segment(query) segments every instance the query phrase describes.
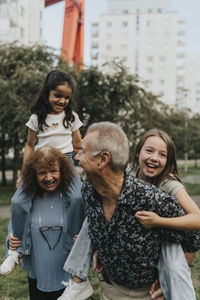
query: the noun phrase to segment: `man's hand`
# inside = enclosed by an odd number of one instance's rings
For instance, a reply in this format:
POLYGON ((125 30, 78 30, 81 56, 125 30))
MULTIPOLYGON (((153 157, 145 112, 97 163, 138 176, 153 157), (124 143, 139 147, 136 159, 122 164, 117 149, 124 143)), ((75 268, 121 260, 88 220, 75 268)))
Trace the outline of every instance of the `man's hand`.
POLYGON ((103 269, 103 267, 98 260, 98 256, 96 251, 95 250, 93 257, 93 266, 94 270, 98 273, 102 273, 103 269))
POLYGON ((165 300, 164 295, 163 297, 162 291, 160 287, 159 281, 157 280, 152 284, 150 292, 151 299, 161 300, 165 300))
POLYGON ((146 229, 150 229, 156 226, 158 226, 159 222, 160 216, 159 217, 156 213, 149 211, 138 211, 135 215, 135 216, 138 220, 143 226, 146 229))
POLYGON ((10 234, 9 241, 9 249, 13 251, 17 249, 16 248, 20 246, 21 244, 21 240, 20 242, 18 238, 13 236, 13 234, 10 234))

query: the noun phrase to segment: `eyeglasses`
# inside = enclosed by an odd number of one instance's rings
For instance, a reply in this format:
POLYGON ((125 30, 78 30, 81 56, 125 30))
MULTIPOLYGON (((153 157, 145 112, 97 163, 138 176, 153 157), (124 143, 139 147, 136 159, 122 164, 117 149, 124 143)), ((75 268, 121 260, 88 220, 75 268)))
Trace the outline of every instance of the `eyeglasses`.
POLYGON ((39 227, 39 231, 40 231, 44 239, 47 243, 50 250, 54 250, 58 243, 60 239, 62 233, 63 227, 64 226, 41 226, 43 227, 39 227), (46 236, 45 237, 45 232, 50 231, 48 230, 55 231, 60 231, 57 241, 53 247, 51 247, 46 236))

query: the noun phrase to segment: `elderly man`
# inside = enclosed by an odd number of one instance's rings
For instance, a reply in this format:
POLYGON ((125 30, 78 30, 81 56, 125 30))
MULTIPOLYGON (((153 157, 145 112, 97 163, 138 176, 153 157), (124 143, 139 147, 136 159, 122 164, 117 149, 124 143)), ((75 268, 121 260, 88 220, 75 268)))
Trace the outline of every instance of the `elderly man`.
POLYGON ((127 299, 141 299, 146 300, 151 299, 149 295, 150 286, 154 280, 158 278, 157 269, 157 265, 161 247, 161 239, 177 242, 182 241, 182 235, 179 231, 158 228, 145 230, 135 217, 135 213, 140 210, 153 210, 162 216, 168 216, 175 217, 184 213, 174 198, 165 193, 153 186, 128 175, 124 172, 127 166, 129 155, 129 145, 128 140, 124 132, 118 125, 108 122, 100 122, 90 126, 84 139, 83 138, 82 149, 75 157, 84 169, 88 180, 83 187, 83 198, 86 204, 86 211, 88 219, 90 237, 94 250, 96 250, 103 267, 104 279, 101 283, 102 287, 101 298, 103 300, 118 299, 122 300, 127 299))

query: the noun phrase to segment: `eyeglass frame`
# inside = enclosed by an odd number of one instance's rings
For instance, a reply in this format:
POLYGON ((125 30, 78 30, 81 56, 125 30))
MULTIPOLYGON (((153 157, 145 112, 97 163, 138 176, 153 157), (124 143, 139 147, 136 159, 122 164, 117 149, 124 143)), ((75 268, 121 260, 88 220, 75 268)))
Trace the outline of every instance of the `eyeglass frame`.
POLYGON ((62 233, 63 227, 64 226, 41 226, 43 227, 39 227, 39 231, 40 231, 44 239, 47 243, 50 250, 54 250, 57 245, 58 244, 62 233), (53 248, 50 245, 48 241, 43 232, 48 231, 50 230, 55 231, 60 231, 60 233, 56 243, 53 248), (54 228, 59 228, 57 229, 54 228))
MULTIPOLYGON (((62 224, 63 226, 63 208, 62 210, 63 197, 62 199, 63 195, 61 191, 60 193, 60 200, 61 204, 60 202, 61 216, 61 225, 59 226, 40 226, 42 225, 42 221, 40 211, 41 200, 40 198, 39 205, 39 226, 40 224, 39 230, 41 233, 44 239, 47 243, 50 250, 54 250, 58 243, 60 239, 62 232, 63 228, 62 224), (55 229, 55 228, 59 228, 60 232, 58 239, 56 243, 52 249, 47 239, 43 233, 45 231, 52 230, 53 232, 53 227, 55 229)), ((58 231, 58 230, 54 230, 54 231, 58 231)))

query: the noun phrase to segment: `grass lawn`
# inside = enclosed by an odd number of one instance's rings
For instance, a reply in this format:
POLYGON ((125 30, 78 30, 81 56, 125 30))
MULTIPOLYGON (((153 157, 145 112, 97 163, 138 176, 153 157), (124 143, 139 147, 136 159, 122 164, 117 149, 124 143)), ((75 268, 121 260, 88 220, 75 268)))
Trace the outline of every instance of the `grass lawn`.
POLYGON ((11 198, 14 193, 15 189, 14 189, 13 185, 10 184, 4 187, 0 186, 0 205, 6 205, 11 203, 11 198))

